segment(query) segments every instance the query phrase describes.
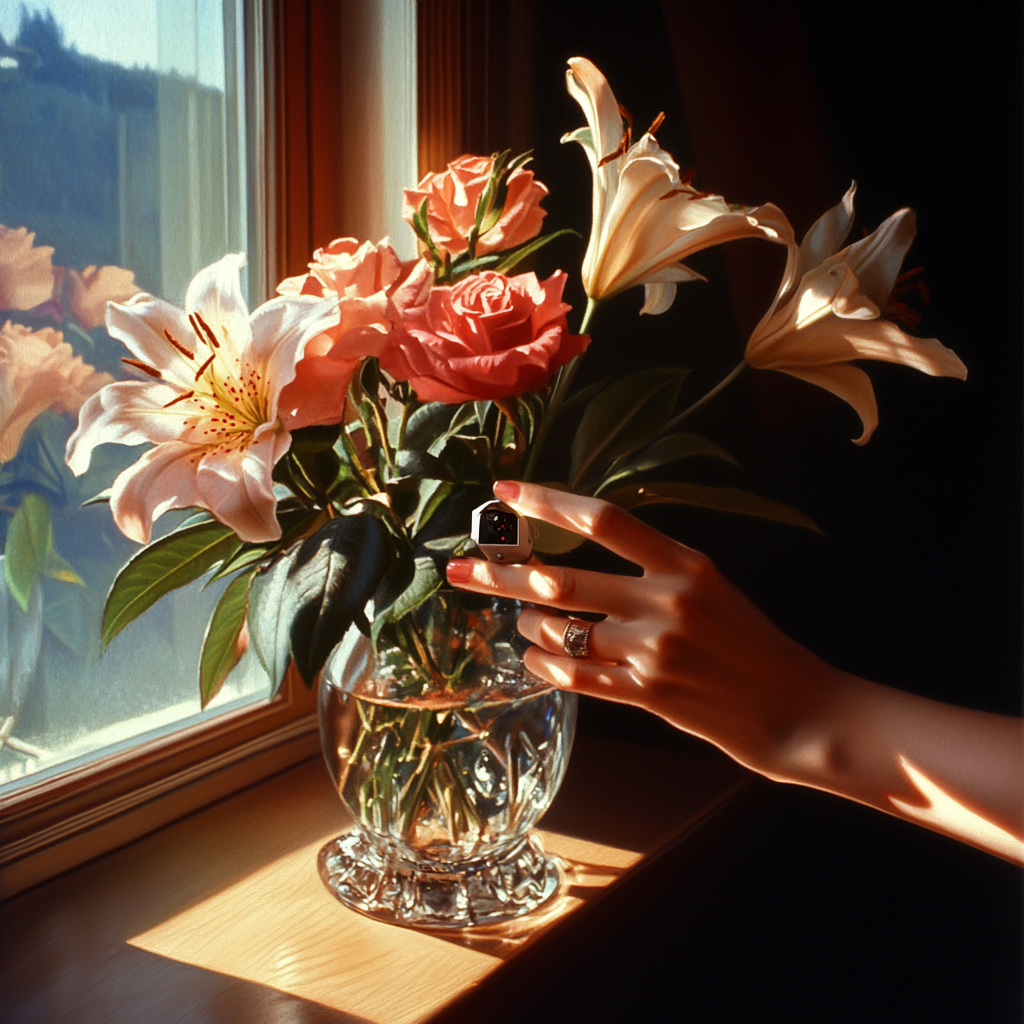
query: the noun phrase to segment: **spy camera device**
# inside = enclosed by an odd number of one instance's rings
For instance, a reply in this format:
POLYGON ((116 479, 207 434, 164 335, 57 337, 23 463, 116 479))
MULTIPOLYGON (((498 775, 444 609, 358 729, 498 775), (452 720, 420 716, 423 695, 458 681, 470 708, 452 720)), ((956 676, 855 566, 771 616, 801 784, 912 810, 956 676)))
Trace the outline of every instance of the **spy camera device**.
POLYGON ((487 559, 493 562, 506 563, 518 563, 527 561, 532 554, 535 532, 527 517, 520 515, 499 500, 492 500, 481 505, 472 511, 470 536, 487 559))

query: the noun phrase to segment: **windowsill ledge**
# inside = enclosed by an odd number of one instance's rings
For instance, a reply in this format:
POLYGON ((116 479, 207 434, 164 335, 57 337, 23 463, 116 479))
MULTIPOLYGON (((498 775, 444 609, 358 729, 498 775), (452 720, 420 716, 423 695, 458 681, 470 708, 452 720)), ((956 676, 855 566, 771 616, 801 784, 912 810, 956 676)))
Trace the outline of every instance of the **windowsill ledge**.
POLYGON ((284 1004, 306 1005, 317 1020, 424 1022, 443 1011, 540 939, 555 941, 568 920, 595 903, 604 891, 630 886, 658 854, 701 828, 746 785, 750 775, 710 747, 657 750, 581 735, 564 786, 541 829, 546 848, 566 861, 567 884, 551 904, 510 928, 441 936, 379 924, 344 908, 322 887, 315 869, 316 851, 347 824, 322 762, 316 757, 6 902, 0 910, 0 928, 9 939, 0 982, 0 1010, 5 1020, 176 1020, 243 1021, 254 1024, 279 1020, 284 1004))

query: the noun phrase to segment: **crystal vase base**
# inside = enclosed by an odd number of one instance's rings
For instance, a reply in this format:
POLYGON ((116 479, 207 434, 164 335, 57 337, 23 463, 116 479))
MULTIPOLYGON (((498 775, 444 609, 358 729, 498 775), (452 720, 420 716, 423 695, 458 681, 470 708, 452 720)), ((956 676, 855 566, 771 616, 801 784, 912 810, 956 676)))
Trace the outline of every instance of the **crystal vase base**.
POLYGON ((318 869, 323 883, 344 905, 383 922, 419 928, 454 929, 496 924, 517 918, 539 907, 556 893, 562 881, 558 865, 544 854, 539 839, 531 834, 498 856, 472 863, 462 863, 449 871, 441 864, 427 868, 399 857, 392 848, 357 829, 328 842, 319 852, 318 869))

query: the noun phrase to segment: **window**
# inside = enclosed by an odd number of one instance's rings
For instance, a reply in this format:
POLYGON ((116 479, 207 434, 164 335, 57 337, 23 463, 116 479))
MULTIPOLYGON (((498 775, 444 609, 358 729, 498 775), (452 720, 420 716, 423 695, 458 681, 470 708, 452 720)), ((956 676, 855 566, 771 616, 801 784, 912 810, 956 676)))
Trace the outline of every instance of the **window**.
MULTIPOLYGON (((105 273, 110 282, 131 283, 179 304, 193 272, 230 251, 247 251, 250 306, 270 296, 277 280, 304 270, 313 248, 345 234, 377 237, 402 230, 399 185, 416 180, 416 6, 413 0, 374 0, 352 5, 254 0, 33 0, 0 0, 0 221, 16 234, 4 236, 28 261, 60 267, 49 295, 24 296, 1 315, 28 331, 50 326, 94 371, 124 376, 123 349, 73 304, 105 273), (394 126, 368 148, 356 130, 383 123, 394 126)), ((200 715, 197 680, 198 649, 216 594, 213 586, 162 599, 97 657, 99 610, 109 581, 133 546, 113 529, 107 506, 78 504, 104 487, 82 477, 63 505, 46 498, 54 551, 22 598, 0 582, 0 699, 8 700, 17 666, 24 696, 16 711, 0 707, 0 894, 8 895, 314 753, 318 747, 312 695, 291 675, 274 701, 266 701, 267 681, 244 660, 216 704, 200 715), (76 602, 91 606, 91 624, 56 612, 76 602), (73 626, 85 639, 77 652, 70 643, 73 626)), ((48 406, 27 427, 11 468, 62 472, 58 456, 75 417, 48 406), (55 436, 46 450, 34 441, 40 419, 55 436)), ((1 490, 0 543, 4 545, 18 506, 1 490)), ((109 477, 126 451, 112 446, 101 461, 109 477)), ((8 270, 8 251, 0 247, 0 276, 8 270)))

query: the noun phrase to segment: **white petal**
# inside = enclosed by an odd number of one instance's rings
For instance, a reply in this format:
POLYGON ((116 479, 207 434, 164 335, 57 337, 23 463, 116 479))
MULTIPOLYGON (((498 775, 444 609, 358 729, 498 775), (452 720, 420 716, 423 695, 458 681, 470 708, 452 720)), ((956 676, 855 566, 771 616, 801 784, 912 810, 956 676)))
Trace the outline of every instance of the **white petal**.
POLYGON ((645 302, 640 311, 641 314, 660 314, 667 311, 673 303, 676 295, 677 285, 673 283, 666 283, 658 282, 645 284, 645 302))
POLYGON ((838 252, 848 236, 854 215, 854 206, 853 202, 856 190, 856 182, 853 182, 840 203, 823 214, 811 227, 805 235, 800 245, 799 261, 796 273, 797 280, 810 270, 838 252))
POLYGON ((271 475, 275 463, 287 451, 290 444, 290 434, 268 428, 257 432, 259 436, 246 450, 218 451, 205 455, 199 464, 197 482, 202 498, 200 504, 209 509, 219 520, 232 528, 242 540, 253 542, 278 540, 282 531, 275 515, 276 506, 271 475))
POLYGON ((99 444, 110 443, 133 445, 171 441, 179 438, 183 428, 182 415, 173 408, 164 409, 165 404, 180 394, 178 390, 157 382, 132 382, 110 383, 88 398, 80 410, 78 425, 68 441, 66 448, 66 462, 77 477, 89 468, 92 450, 99 444))
POLYGON ((891 215, 875 232, 850 247, 834 259, 845 256, 845 260, 858 276, 862 290, 882 309, 887 305, 904 259, 916 233, 916 216, 912 210, 904 208, 891 215))
POLYGON ((219 261, 203 269, 194 277, 187 290, 185 298, 185 309, 187 313, 200 313, 214 332, 225 351, 225 355, 237 360, 249 345, 249 320, 248 309, 240 286, 240 271, 245 262, 245 254, 227 254, 219 261))
POLYGON ((251 320, 252 341, 249 357, 265 381, 268 421, 273 422, 277 414, 277 403, 281 390, 294 379, 296 366, 308 341, 336 325, 338 321, 338 301, 333 297, 322 299, 310 296, 281 296, 268 301, 254 311, 251 320))
POLYGON ((160 372, 165 379, 187 386, 194 378, 195 369, 206 357, 209 350, 202 348, 183 311, 169 303, 141 292, 124 303, 108 303, 105 324, 111 336, 121 341, 136 359, 147 364, 160 372), (187 351, 198 357, 191 360, 168 340, 165 330, 187 351))
POLYGON ((181 442, 167 442, 148 451, 135 463, 115 479, 111 494, 111 508, 114 519, 121 531, 131 539, 144 544, 149 542, 153 522, 166 511, 177 508, 188 508, 202 503, 196 480, 197 448, 181 442))
POLYGON ((867 443, 879 423, 877 404, 870 378, 859 368, 842 363, 817 367, 787 368, 784 372, 825 389, 850 404, 860 417, 863 429, 860 437, 853 440, 855 444, 862 445, 867 443))

